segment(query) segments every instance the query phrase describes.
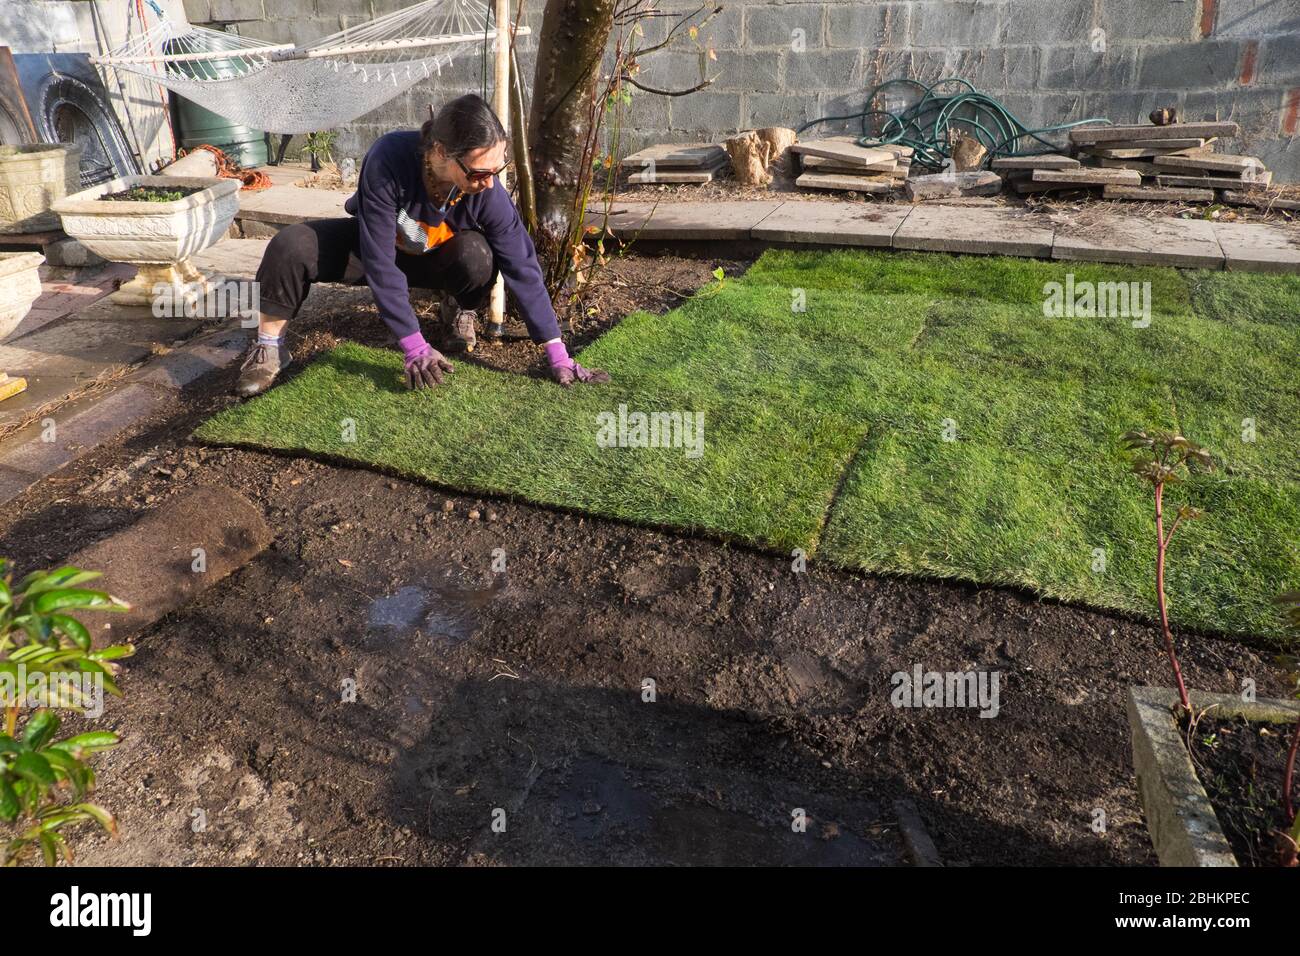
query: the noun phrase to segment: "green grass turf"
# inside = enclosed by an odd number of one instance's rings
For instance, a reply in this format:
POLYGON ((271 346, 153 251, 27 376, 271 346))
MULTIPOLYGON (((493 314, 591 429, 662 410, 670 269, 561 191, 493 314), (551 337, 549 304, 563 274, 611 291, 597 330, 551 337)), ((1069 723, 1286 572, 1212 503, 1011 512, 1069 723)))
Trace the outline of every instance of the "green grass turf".
POLYGON ((1170 498, 1206 508, 1207 516, 1180 529, 1172 551, 1168 588, 1175 622, 1206 629, 1278 635, 1280 620, 1269 598, 1300 583, 1300 463, 1294 430, 1300 418, 1295 357, 1300 351, 1300 278, 941 255, 771 250, 742 277, 709 288, 665 317, 636 312, 582 353, 583 363, 611 371, 612 385, 562 391, 549 382, 459 363, 448 387, 418 394, 403 389, 397 353, 344 344, 285 384, 218 415, 198 429, 201 440, 330 455, 464 490, 502 494, 644 524, 712 534, 787 552, 796 547, 844 567, 1026 586, 1049 596, 1150 615, 1154 610, 1150 490, 1131 475, 1117 436, 1131 428, 1177 428, 1208 447, 1224 467, 1170 490, 1170 498), (1134 329, 1129 319, 1044 318, 1043 286, 1071 274, 1079 281, 1151 283, 1151 327, 1134 329), (599 448, 597 415, 632 410, 704 413, 703 457, 692 458, 682 449, 599 448), (1241 440, 1246 418, 1255 420, 1255 441, 1241 440))

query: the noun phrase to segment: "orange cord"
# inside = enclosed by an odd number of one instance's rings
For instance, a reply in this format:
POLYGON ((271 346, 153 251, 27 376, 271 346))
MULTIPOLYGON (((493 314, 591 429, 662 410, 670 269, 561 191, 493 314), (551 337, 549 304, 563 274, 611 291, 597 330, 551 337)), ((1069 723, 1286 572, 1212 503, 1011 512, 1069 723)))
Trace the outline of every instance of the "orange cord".
MULTIPOLYGON (((210 151, 215 156, 218 176, 224 178, 232 178, 240 180, 245 190, 254 191, 269 188, 272 184, 270 177, 262 171, 243 168, 220 149, 208 144, 201 144, 193 149, 210 151)), ((181 155, 187 155, 195 150, 182 151, 181 155)))

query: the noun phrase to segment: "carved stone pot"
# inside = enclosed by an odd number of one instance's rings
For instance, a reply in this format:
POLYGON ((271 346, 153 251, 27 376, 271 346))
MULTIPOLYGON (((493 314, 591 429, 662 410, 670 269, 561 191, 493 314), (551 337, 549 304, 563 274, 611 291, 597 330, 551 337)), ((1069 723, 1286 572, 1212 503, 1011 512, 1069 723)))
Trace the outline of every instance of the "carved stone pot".
MULTIPOLYGON (((44 262, 44 255, 34 252, 26 252, 16 254, 0 255, 0 341, 4 340, 20 323, 42 292, 38 269, 44 262)), ((26 390, 26 381, 22 378, 12 378, 4 371, 0 369, 0 401, 26 390)))
POLYGON ((171 287, 167 293, 177 303, 206 295, 209 281, 188 259, 225 236, 238 209, 239 181, 227 178, 150 176, 135 175, 115 179, 67 197, 54 204, 66 233, 106 260, 137 265, 139 274, 111 295, 113 301, 127 305, 151 305, 161 286, 171 287), (171 202, 106 200, 100 197, 139 186, 167 188, 200 187, 198 191, 171 202))
POLYGON ((79 189, 79 161, 83 147, 80 143, 62 144, 0 145, 0 233, 26 233, 59 229, 59 216, 52 211, 52 203, 79 189))

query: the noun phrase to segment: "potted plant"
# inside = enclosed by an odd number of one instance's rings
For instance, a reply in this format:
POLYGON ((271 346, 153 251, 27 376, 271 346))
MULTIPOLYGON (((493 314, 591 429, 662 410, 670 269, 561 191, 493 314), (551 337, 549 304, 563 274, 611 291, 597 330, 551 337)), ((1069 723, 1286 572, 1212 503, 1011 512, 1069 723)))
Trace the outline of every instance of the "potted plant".
MULTIPOLYGON (((1134 431, 1123 436, 1130 451, 1137 453, 1132 471, 1153 487, 1156 544, 1155 587, 1163 647, 1171 666, 1175 688, 1129 687, 1128 708, 1137 785, 1152 842, 1162 866, 1236 866, 1240 863, 1295 863, 1295 842, 1285 831, 1296 826, 1289 800, 1295 756, 1287 758, 1286 742, 1300 737, 1290 725, 1300 721, 1300 702, 1207 693, 1186 688, 1169 619, 1165 580, 1166 561, 1171 541, 1182 523, 1202 513, 1189 505, 1181 505, 1166 527, 1166 488, 1188 472, 1214 468, 1209 453, 1177 433, 1134 431), (1236 776, 1218 768, 1231 747, 1254 747, 1257 738, 1274 747, 1274 758, 1288 767, 1277 775, 1278 796, 1268 811, 1253 805, 1244 809, 1263 822, 1263 832, 1248 835, 1238 823, 1242 809, 1231 792, 1236 776), (1210 782, 1213 799, 1202 781, 1210 782)), ((1257 780, 1242 781, 1248 804, 1259 802, 1253 795, 1261 793, 1257 780)))
MULTIPOLYGON (((0 256, 0 343, 20 324, 42 291, 38 268, 44 263, 43 254, 32 252, 0 256)), ((26 380, 20 377, 11 378, 4 370, 0 370, 0 401, 21 392, 26 388, 26 380)))
POLYGON ((67 234, 81 241, 88 249, 107 260, 137 265, 138 274, 110 296, 116 302, 127 305, 151 305, 159 286, 169 286, 173 301, 191 300, 203 296, 208 289, 206 277, 190 262, 190 257, 216 242, 227 233, 238 208, 238 180, 212 177, 180 177, 131 175, 114 180, 63 198, 54 205, 67 234))
POLYGON ((0 233, 27 233, 59 229, 59 216, 51 209, 54 202, 77 190, 79 183, 79 166, 82 144, 60 144, 0 145, 0 233))

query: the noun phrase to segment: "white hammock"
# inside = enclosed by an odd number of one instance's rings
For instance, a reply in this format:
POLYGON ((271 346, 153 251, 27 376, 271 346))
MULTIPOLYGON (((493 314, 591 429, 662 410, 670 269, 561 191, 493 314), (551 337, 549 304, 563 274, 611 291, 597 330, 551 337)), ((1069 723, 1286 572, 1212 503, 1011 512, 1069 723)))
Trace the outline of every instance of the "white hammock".
MULTIPOLYGON (((341 31, 307 46, 270 44, 229 33, 164 20, 104 56, 90 58, 93 62, 137 74, 161 85, 234 122, 275 133, 304 133, 333 128, 362 116, 426 78, 440 75, 458 53, 470 53, 495 37, 486 4, 477 0, 429 0, 341 31)), ((516 35, 528 34, 528 27, 520 26, 516 35)))

